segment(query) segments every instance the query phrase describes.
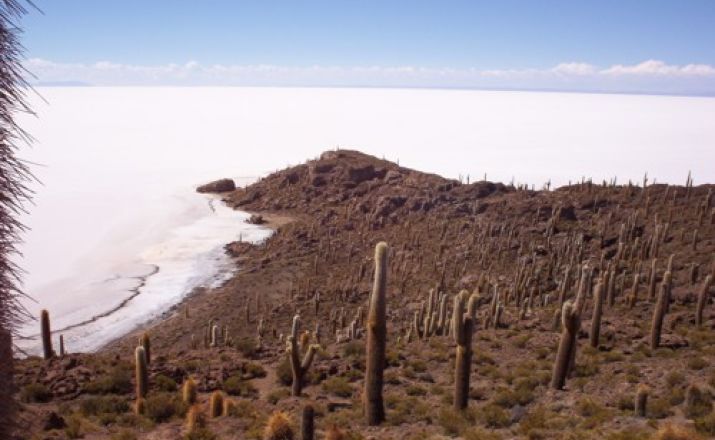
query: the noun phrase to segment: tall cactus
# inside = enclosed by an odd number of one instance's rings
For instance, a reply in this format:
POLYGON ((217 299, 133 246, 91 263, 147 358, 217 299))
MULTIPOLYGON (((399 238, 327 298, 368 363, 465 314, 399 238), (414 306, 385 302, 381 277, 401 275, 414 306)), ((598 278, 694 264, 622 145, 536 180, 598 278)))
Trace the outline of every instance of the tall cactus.
POLYGON ((580 325, 580 315, 577 308, 572 302, 568 301, 563 304, 561 316, 562 322, 562 332, 557 354, 552 375, 551 387, 560 391, 564 387, 569 370, 570 360, 576 348, 576 340, 578 329, 580 325))
POLYGON ((698 294, 698 299, 696 309, 696 324, 698 327, 702 325, 703 317, 703 312, 709 298, 709 291, 711 286, 713 282, 713 276, 708 274, 698 294))
POLYGON ((288 338, 286 351, 290 364, 293 377, 292 388, 292 396, 300 396, 302 390, 305 374, 312 364, 315 354, 319 347, 318 345, 309 345, 306 350, 305 346, 300 347, 298 342, 299 336, 300 319, 299 315, 295 315, 293 320, 292 333, 288 338), (300 358, 301 349, 306 352, 301 362, 300 358))
POLYGON ((305 405, 302 411, 301 426, 301 440, 314 440, 314 409, 312 405, 305 405))
POLYGON ((668 286, 671 275, 671 272, 666 272, 663 280, 661 284, 656 304, 654 310, 651 325, 650 344, 650 348, 654 350, 659 347, 660 343, 663 320, 667 312, 667 306, 669 298, 668 286))
POLYGON ((590 345, 595 348, 597 348, 599 344, 600 332, 603 304, 604 300, 603 296, 603 285, 601 281, 598 281, 594 290, 594 309, 591 323, 590 340, 590 345))
POLYGON ((189 406, 195 404, 197 399, 197 387, 196 383, 193 379, 189 377, 185 381, 182 388, 182 399, 185 404, 189 406))
POLYGON ((22 295, 20 270, 14 263, 14 254, 21 234, 24 229, 18 217, 22 214, 22 206, 31 196, 27 185, 33 181, 27 162, 20 160, 17 156, 18 147, 22 146, 28 137, 17 125, 17 117, 29 111, 23 100, 27 93, 25 88, 27 75, 22 65, 23 51, 20 41, 21 36, 20 19, 26 12, 26 6, 32 2, 4 0, 0 2, 0 69, 2 76, 0 83, 0 117, 1 122, 0 150, 0 244, 0 316, 0 438, 12 438, 11 432, 21 419, 16 414, 17 406, 13 398, 15 390, 13 379, 13 335, 20 323, 29 317, 20 302, 22 295))
POLYGON ((141 345, 135 348, 135 368, 136 390, 137 399, 146 397, 148 390, 148 370, 145 350, 141 345))
POLYGON ((43 309, 41 312, 41 336, 42 340, 44 360, 48 360, 54 357, 54 351, 52 345, 51 335, 50 320, 49 314, 47 310, 43 309))
POLYGON ((640 384, 637 389, 635 400, 635 415, 638 417, 646 417, 647 411, 647 402, 650 390, 646 385, 640 384))
POLYGON ((454 300, 453 318, 452 321, 454 339, 457 345, 456 349, 455 372, 455 385, 453 403, 455 409, 460 410, 466 409, 468 405, 472 351, 472 337, 474 329, 477 303, 477 295, 472 295, 471 299, 467 291, 463 289, 454 300), (465 305, 468 313, 465 316, 465 305))
POLYGON ((376 245, 375 252, 375 270, 373 290, 371 295, 366 329, 367 333, 366 350, 366 365, 364 397, 365 413, 367 424, 371 426, 380 425, 385 419, 385 412, 382 392, 383 386, 387 330, 386 321, 388 250, 388 246, 385 242, 381 242, 376 245))
POLYGON ((141 346, 144 348, 145 352, 146 360, 148 366, 151 362, 151 348, 150 339, 148 333, 144 332, 142 336, 141 341, 141 346))
POLYGON ((657 264, 657 259, 653 257, 651 265, 649 276, 648 298, 651 302, 655 298, 656 294, 656 286, 657 264))
POLYGON ((209 416, 212 418, 216 418, 221 416, 223 411, 223 400, 224 400, 222 392, 217 390, 211 394, 209 402, 209 416))
POLYGON ((575 362, 575 355, 577 347, 577 337, 581 322, 581 316, 584 304, 585 292, 589 284, 590 271, 588 267, 584 265, 581 275, 578 294, 574 302, 568 301, 564 303, 561 314, 562 324, 562 332, 552 374, 551 387, 558 390, 563 389, 568 375, 575 362))

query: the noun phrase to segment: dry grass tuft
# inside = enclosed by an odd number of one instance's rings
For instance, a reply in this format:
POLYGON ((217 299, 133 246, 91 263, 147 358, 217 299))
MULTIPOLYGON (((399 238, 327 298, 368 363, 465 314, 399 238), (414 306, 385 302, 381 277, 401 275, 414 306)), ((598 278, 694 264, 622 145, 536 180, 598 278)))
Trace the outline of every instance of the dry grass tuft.
POLYGON ((668 423, 659 428, 652 438, 654 440, 699 440, 703 438, 700 435, 682 426, 675 425, 668 423))
POLYGON ((264 440, 293 440, 295 435, 290 418, 286 413, 278 411, 272 414, 268 420, 264 433, 264 440))

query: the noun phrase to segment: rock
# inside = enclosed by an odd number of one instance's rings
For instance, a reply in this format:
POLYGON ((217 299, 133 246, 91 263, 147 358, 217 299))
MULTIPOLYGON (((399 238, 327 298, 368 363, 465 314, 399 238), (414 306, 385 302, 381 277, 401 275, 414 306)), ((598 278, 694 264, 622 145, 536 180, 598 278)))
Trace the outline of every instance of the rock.
POLYGON ((385 181, 390 182, 396 181, 401 179, 403 175, 399 172, 395 170, 391 170, 386 173, 385 177, 385 181))
POLYGON ((257 225, 260 225, 266 223, 266 222, 262 215, 256 214, 252 214, 246 221, 246 223, 257 225))
POLYGON ((361 183, 365 181, 371 180, 376 178, 377 174, 373 165, 368 165, 361 167, 352 167, 348 169, 348 179, 352 182, 357 184, 361 183))
POLYGON ((315 187, 320 187, 326 185, 327 183, 326 179, 322 176, 321 175, 317 175, 313 177, 311 181, 311 185, 315 187))
POLYGON ((348 408, 352 407, 352 402, 349 400, 342 400, 340 401, 331 401, 327 402, 327 408, 328 412, 335 412, 336 410, 348 408))
POLYGON ((517 423, 523 418, 526 413, 526 408, 523 406, 518 404, 511 408, 510 415, 510 419, 512 423, 517 423))
POLYGON ((561 208, 559 215, 559 218, 564 220, 573 221, 577 220, 575 209, 573 205, 568 205, 570 206, 565 206, 561 208))
POLYGON ((374 216, 377 217, 385 217, 390 215, 397 209, 405 204, 406 198, 402 196, 383 196, 378 199, 375 209, 374 216))
POLYGON ((327 173, 333 170, 334 169, 336 164, 333 162, 324 162, 320 163, 313 163, 310 169, 311 173, 318 174, 327 173))
POLYGON ((66 371, 70 370, 74 368, 78 365, 78 360, 74 357, 69 357, 71 358, 66 358, 62 360, 61 364, 62 368, 66 371))
POLYGON ((51 411, 47 416, 43 424, 43 430, 47 431, 55 429, 62 429, 66 427, 65 419, 59 415, 55 411, 51 411))
POLYGON ((233 191, 236 189, 235 183, 232 179, 224 178, 202 185, 197 188, 197 192, 202 193, 219 193, 233 191))

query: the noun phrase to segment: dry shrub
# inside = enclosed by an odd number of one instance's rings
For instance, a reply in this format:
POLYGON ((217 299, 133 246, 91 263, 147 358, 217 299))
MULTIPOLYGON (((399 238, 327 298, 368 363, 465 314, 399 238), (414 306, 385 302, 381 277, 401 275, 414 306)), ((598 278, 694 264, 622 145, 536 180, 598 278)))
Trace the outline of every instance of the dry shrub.
POLYGON ((295 435, 290 418, 286 413, 278 411, 272 414, 268 420, 264 433, 264 440, 293 440, 295 435))
POLYGON ((345 433, 336 426, 332 425, 326 430, 325 435, 325 440, 347 440, 347 437, 345 433))
POLYGON ((696 433, 682 426, 672 424, 668 423, 659 428, 652 438, 654 440, 699 440, 703 438, 696 433))

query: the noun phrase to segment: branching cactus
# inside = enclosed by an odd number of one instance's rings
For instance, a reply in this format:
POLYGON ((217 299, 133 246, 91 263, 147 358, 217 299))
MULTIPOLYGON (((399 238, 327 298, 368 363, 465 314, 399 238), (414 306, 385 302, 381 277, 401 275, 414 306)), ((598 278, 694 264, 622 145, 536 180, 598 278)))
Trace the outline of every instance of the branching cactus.
POLYGON ((455 372, 455 386, 453 404, 455 409, 460 410, 466 409, 468 405, 470 382, 470 375, 472 352, 472 336, 474 328, 477 301, 474 295, 469 300, 468 306, 466 303, 469 295, 464 289, 454 300, 453 321, 452 320, 454 338, 457 345, 456 349, 455 372), (469 313, 465 314, 465 304, 469 313))
POLYGON ((144 347, 138 346, 135 350, 135 368, 136 390, 137 399, 146 397, 148 390, 148 372, 146 354, 144 347))
POLYGON ((572 356, 576 349, 576 343, 577 335, 580 325, 580 313, 574 303, 568 301, 564 303, 561 314, 562 326, 562 331, 552 376, 551 387, 558 390, 563 389, 568 374, 572 356))
POLYGON ((54 352, 52 346, 50 323, 49 313, 44 308, 41 312, 41 333, 43 348, 44 359, 48 360, 54 357, 54 352))
POLYGON ((661 282, 658 298, 654 310, 651 324, 650 345, 651 349, 654 350, 659 347, 660 343, 662 326, 664 318, 667 312, 667 305, 669 298, 668 289, 668 285, 670 277, 670 272, 666 272, 662 284, 661 282))
POLYGON ((698 299, 696 309, 696 324, 698 327, 702 325, 703 319, 703 315, 704 309, 707 304, 709 297, 709 291, 713 281, 712 275, 708 275, 705 279, 701 288, 698 295, 698 299))
POLYGON ((577 297, 573 303, 569 301, 565 302, 561 312, 562 326, 562 331, 556 359, 555 360, 551 383, 551 387, 558 390, 563 389, 567 377, 575 362, 575 357, 577 346, 577 337, 581 323, 581 315, 583 310, 585 294, 591 273, 588 267, 584 265, 581 275, 577 297))
POLYGON ((291 367, 293 377, 292 392, 292 396, 300 396, 302 389, 305 374, 312 364, 315 354, 319 347, 318 345, 310 345, 305 350, 305 354, 302 361, 300 359, 301 348, 298 343, 299 336, 300 319, 299 315, 295 315, 293 321, 292 332, 288 339, 286 351, 291 367))
POLYGON ((366 365, 364 400, 366 421, 368 425, 373 426, 381 424, 385 419, 385 414, 383 396, 383 386, 387 329, 386 321, 388 250, 386 242, 381 242, 376 245, 375 252, 375 272, 373 289, 370 302, 366 328, 367 332, 366 365))

